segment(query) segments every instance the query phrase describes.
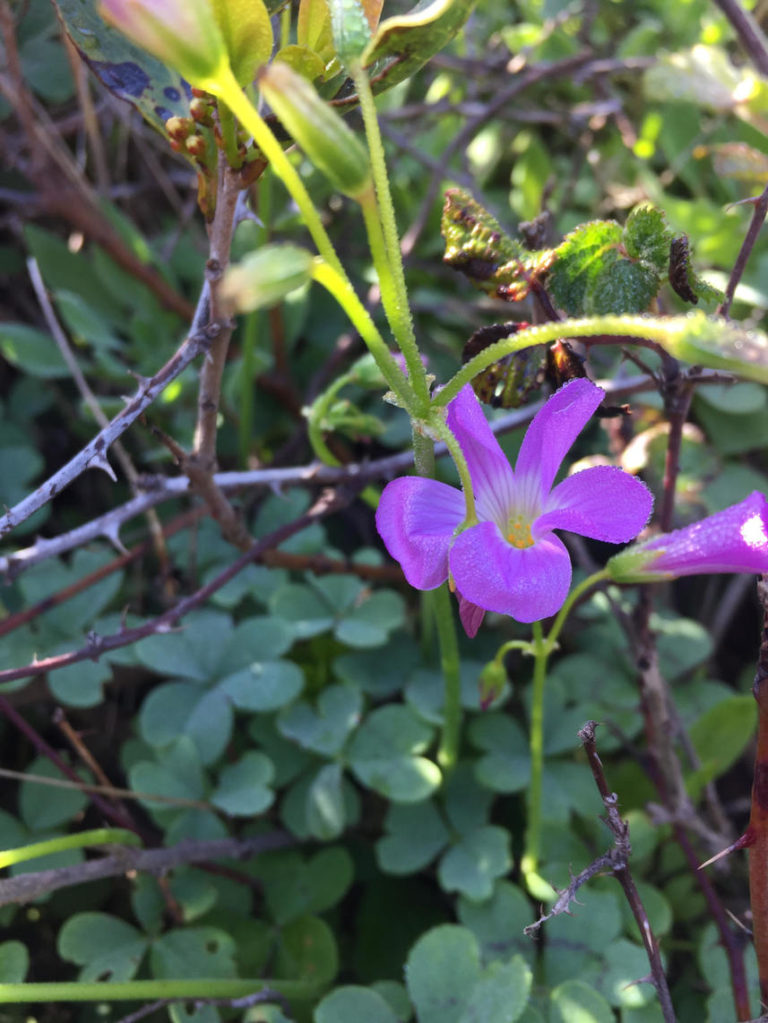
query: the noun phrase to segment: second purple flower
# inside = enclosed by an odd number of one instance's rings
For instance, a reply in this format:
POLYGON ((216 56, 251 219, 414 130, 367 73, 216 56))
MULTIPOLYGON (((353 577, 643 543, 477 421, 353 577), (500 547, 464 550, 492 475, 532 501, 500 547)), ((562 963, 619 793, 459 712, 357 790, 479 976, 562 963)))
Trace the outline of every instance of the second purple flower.
POLYGON ((514 471, 502 451, 470 386, 465 387, 449 405, 447 422, 466 458, 475 498, 478 522, 459 532, 466 513, 464 497, 458 489, 431 479, 409 476, 392 481, 384 489, 376 516, 377 528, 390 554, 399 561, 410 584, 419 590, 432 590, 451 577, 459 594, 462 619, 470 635, 476 632, 481 616, 475 608, 506 614, 522 622, 533 622, 554 615, 564 603, 570 587, 571 567, 568 551, 552 530, 563 529, 605 542, 622 543, 635 538, 649 518, 654 499, 645 485, 619 468, 605 466, 586 469, 552 487, 563 458, 603 398, 603 390, 585 379, 576 379, 556 392, 534 418, 522 443, 514 471))

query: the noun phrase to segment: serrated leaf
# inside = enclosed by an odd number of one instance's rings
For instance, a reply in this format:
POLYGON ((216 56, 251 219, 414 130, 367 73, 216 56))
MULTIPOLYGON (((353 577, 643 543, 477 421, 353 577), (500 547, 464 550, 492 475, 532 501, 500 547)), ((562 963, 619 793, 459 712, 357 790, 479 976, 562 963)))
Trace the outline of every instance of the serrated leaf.
POLYGON ((527 296, 531 283, 545 271, 555 256, 551 250, 531 252, 504 232, 496 219, 463 189, 450 189, 446 192, 441 221, 441 231, 446 243, 444 262, 463 273, 489 294, 512 301, 519 301, 527 296))
POLYGON ((238 761, 223 768, 219 777, 219 783, 210 798, 212 803, 231 816, 249 816, 263 813, 274 801, 274 793, 270 787, 274 777, 274 766, 267 756, 262 753, 248 750, 238 761))
POLYGON ((440 784, 441 776, 438 766, 420 755, 432 740, 432 730, 422 722, 406 707, 393 705, 380 708, 369 715, 356 733, 349 750, 349 766, 363 784, 396 802, 409 803, 418 802, 428 797, 440 784))
POLYGON ((643 203, 633 208, 624 227, 624 244, 628 253, 632 258, 650 263, 661 273, 665 272, 669 257, 669 247, 672 234, 663 211, 649 203, 643 203))
POLYGON ((135 928, 119 918, 100 912, 83 912, 70 917, 60 930, 57 942, 58 953, 65 959, 82 966, 79 978, 81 982, 102 981, 106 980, 116 982, 130 980, 135 976, 147 947, 147 939, 135 928))

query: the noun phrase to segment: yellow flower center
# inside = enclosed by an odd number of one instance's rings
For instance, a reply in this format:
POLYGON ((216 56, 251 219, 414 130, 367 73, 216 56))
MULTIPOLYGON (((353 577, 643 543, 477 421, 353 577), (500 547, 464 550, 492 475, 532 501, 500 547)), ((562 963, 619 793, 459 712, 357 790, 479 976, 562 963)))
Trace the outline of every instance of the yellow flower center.
POLYGON ((515 519, 511 519, 508 524, 507 540, 513 546, 520 549, 524 549, 533 546, 534 542, 532 535, 530 522, 521 517, 515 519))

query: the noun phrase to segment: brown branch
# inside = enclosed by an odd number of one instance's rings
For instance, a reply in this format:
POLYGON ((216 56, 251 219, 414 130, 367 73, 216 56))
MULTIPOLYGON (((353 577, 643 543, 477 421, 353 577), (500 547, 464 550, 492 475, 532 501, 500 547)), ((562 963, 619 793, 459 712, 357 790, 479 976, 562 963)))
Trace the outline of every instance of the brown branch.
POLYGON ((762 75, 768 75, 768 42, 753 16, 742 7, 737 0, 715 0, 716 4, 723 12, 738 36, 741 43, 755 66, 762 75))
POLYGON ((762 576, 758 589, 764 612, 762 638, 753 688, 753 692, 758 708, 758 732, 751 800, 751 811, 748 831, 750 839, 749 852, 750 896, 753 924, 754 943, 757 956, 762 1007, 768 1006, 768 577, 762 576))
POLYGON ((287 833, 276 832, 249 838, 230 838, 206 841, 188 840, 168 848, 142 850, 129 847, 121 847, 99 859, 89 860, 72 866, 27 873, 0 881, 0 906, 12 904, 26 904, 54 891, 102 878, 119 876, 138 871, 159 875, 182 865, 220 859, 247 860, 262 853, 295 845, 297 841, 287 833))
POLYGON ((578 733, 585 750, 594 779, 606 810, 605 822, 614 837, 614 851, 617 855, 612 869, 623 890, 639 929, 651 969, 651 973, 666 1023, 675 1023, 675 1015, 658 944, 629 867, 631 849, 628 823, 622 819, 617 809, 617 795, 610 791, 597 750, 595 739, 596 722, 588 721, 578 733))
MULTIPOLYGON (((86 646, 81 649, 39 660, 20 668, 10 669, 0 672, 0 683, 44 674, 84 660, 95 660, 112 650, 122 648, 148 636, 170 631, 184 616, 207 600, 248 565, 260 559, 263 554, 320 519, 346 505, 354 497, 354 490, 339 490, 324 492, 309 511, 292 522, 286 524, 254 543, 251 548, 207 584, 158 617, 140 626, 108 636, 90 634, 86 646)), ((4 700, 0 695, 0 707, 4 700)))
POLYGON ((747 262, 761 230, 768 211, 768 185, 760 196, 752 200, 753 206, 753 213, 751 221, 730 276, 725 290, 724 299, 717 309, 719 315, 727 317, 739 282, 744 272, 747 262))

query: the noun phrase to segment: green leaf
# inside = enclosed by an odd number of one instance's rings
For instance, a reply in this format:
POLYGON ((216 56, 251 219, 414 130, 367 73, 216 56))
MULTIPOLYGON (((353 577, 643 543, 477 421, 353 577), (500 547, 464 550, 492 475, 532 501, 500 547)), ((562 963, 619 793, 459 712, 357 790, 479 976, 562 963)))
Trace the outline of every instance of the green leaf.
POLYGON ((490 964, 472 990, 469 1002, 460 1018, 460 1023, 516 1023, 528 1002, 532 979, 532 972, 521 956, 517 956, 508 963, 494 962, 490 964))
POLYGON ((369 715, 356 733, 349 750, 349 763, 353 772, 363 784, 395 802, 414 803, 426 798, 440 785, 441 775, 436 764, 419 755, 429 746, 433 730, 424 724, 407 707, 392 705, 380 708, 369 715))
POLYGON ((50 379, 69 377, 69 371, 53 338, 48 334, 22 323, 0 323, 0 352, 5 360, 16 368, 37 378, 50 379))
POLYGON ((732 384, 710 384, 696 388, 696 396, 718 411, 734 416, 747 415, 764 411, 768 400, 765 388, 753 382, 745 382, 732 384))
POLYGON ((153 942, 150 955, 153 975, 158 978, 196 978, 203 977, 230 978, 236 976, 235 956, 237 951, 234 940, 225 931, 212 927, 196 927, 168 931, 153 942))
MULTIPOLYGON (((22 781, 19 791, 19 808, 21 820, 32 831, 43 831, 70 821, 82 812, 88 801, 85 794, 76 789, 64 789, 47 785, 39 781, 22 781)), ((58 780, 62 775, 46 756, 34 758, 27 770, 30 775, 58 780)))
POLYGON ((667 334, 663 347, 676 358, 709 368, 730 371, 744 378, 768 384, 768 335, 756 329, 747 329, 733 321, 707 317, 703 312, 693 312, 684 317, 671 317, 664 321, 667 334))
POLYGON ((478 782, 492 791, 510 793, 525 790, 530 780, 530 757, 527 740, 519 724, 510 717, 500 714, 486 714, 472 720, 469 730, 471 744, 486 752, 475 764, 475 776, 478 782))
MULTIPOLYGON (((128 772, 132 788, 138 792, 163 796, 169 799, 192 800, 201 800, 205 792, 205 782, 200 759, 196 746, 189 737, 183 736, 176 740, 174 744, 165 748, 156 754, 163 762, 140 761, 131 766, 128 772)), ((157 814, 175 808, 170 804, 154 801, 147 801, 145 805, 157 814)))
POLYGON ((320 769, 311 784, 307 793, 306 819, 310 834, 324 842, 335 839, 343 832, 346 822, 346 816, 343 786, 343 772, 340 764, 328 764, 320 769))
POLYGON ((522 931, 532 922, 534 915, 531 903, 520 888, 505 880, 496 881, 490 900, 480 903, 461 897, 458 901, 458 920, 473 932, 480 945, 482 959, 487 962, 497 959, 506 960, 516 953, 522 954, 526 960, 533 962, 536 954, 536 946, 522 931))
POLYGON ((219 664, 233 636, 232 620, 228 615, 212 611, 202 611, 188 615, 179 630, 167 634, 153 635, 139 642, 136 647, 137 654, 141 662, 155 672, 177 678, 187 678, 193 681, 206 682, 216 678, 219 664))
POLYGON ((286 924, 310 913, 320 913, 336 905, 346 893, 354 878, 354 867, 349 853, 343 847, 335 846, 322 849, 307 861, 297 852, 263 855, 257 863, 256 873, 263 881, 266 901, 275 920, 280 925, 286 924))
POLYGON ((346 653, 336 658, 333 663, 334 674, 342 681, 357 686, 373 698, 379 700, 392 695, 401 689, 403 682, 421 661, 421 655, 417 646, 409 636, 399 635, 396 643, 389 645, 386 657, 382 657, 381 652, 376 650, 364 650, 346 653))
POLYGON ((382 996, 369 988, 352 985, 338 988, 324 998, 316 1007, 313 1018, 315 1023, 389 1023, 398 1023, 398 1018, 382 996))
POLYGON ((579 980, 570 980, 557 987, 550 995, 550 1016, 552 1023, 614 1023, 614 1014, 608 1002, 591 987, 579 980))
POLYGON ((176 682, 161 685, 152 690, 142 705, 139 717, 139 729, 141 737, 151 746, 160 749, 172 743, 181 735, 189 737, 197 748, 202 763, 208 765, 217 760, 227 746, 232 733, 233 715, 230 701, 223 689, 206 690, 197 685, 185 682, 176 682))
POLYGON ((338 953, 334 936, 329 926, 320 917, 306 916, 292 922, 282 929, 275 959, 275 976, 279 978, 303 980, 320 988, 325 986, 333 980, 338 970, 338 953))
POLYGON ((660 285, 659 272, 652 262, 629 259, 622 255, 625 234, 615 221, 595 221, 580 226, 570 233, 555 251, 555 261, 549 272, 548 286, 556 303, 570 315, 645 312, 660 285))
POLYGON ((661 673, 669 682, 708 660, 713 652, 712 638, 708 631, 699 623, 694 620, 653 613, 649 624, 657 635, 657 646, 661 673))
POLYGON ((508 831, 497 826, 486 826, 464 836, 444 854, 439 864, 438 875, 441 886, 447 892, 459 892, 468 898, 479 902, 490 898, 493 891, 494 881, 508 872, 511 866, 510 839, 508 831))
POLYGON ((334 625, 334 614, 332 608, 315 592, 306 585, 289 583, 275 592, 269 602, 270 611, 276 617, 283 619, 298 639, 306 639, 329 630, 334 625))
POLYGON ((25 945, 15 940, 0 942, 0 983, 21 983, 25 980, 29 964, 29 954, 25 945))
POLYGON ((632 209, 624 228, 624 244, 629 256, 642 262, 648 263, 655 267, 660 275, 666 273, 669 261, 669 250, 672 234, 663 211, 649 203, 642 203, 632 209))
POLYGON ((406 983, 411 999, 415 1006, 419 1023, 460 1023, 465 1007, 469 1004, 471 993, 480 976, 479 950, 476 940, 470 931, 457 925, 446 924, 434 928, 424 934, 411 949, 405 966, 406 983))
POLYGON ((239 84, 244 86, 252 82, 257 68, 268 60, 271 55, 274 41, 269 13, 261 0, 211 0, 215 17, 224 38, 232 69, 239 84))
POLYGON ((345 66, 358 63, 371 38, 371 30, 364 10, 359 0, 327 0, 334 46, 338 56, 345 66))
POLYGON ((387 642, 390 632, 402 625, 405 618, 405 602, 400 595, 390 590, 378 590, 370 593, 352 608, 337 625, 334 631, 337 638, 351 647, 364 648, 383 646, 387 642))
POLYGON ((98 13, 97 6, 77 0, 55 0, 55 4, 69 37, 86 63, 108 89, 120 98, 134 105, 152 125, 163 134, 165 121, 172 116, 189 116, 189 97, 187 84, 180 75, 165 66, 145 51, 134 45, 120 32, 107 25, 98 13))
POLYGON ((689 735, 702 766, 687 780, 687 787, 694 786, 693 799, 703 785, 726 772, 743 753, 755 733, 757 710, 755 701, 751 694, 735 694, 706 711, 689 729, 689 735))
POLYGON ((215 805, 231 816, 249 816, 263 813, 274 801, 274 793, 270 787, 274 777, 274 765, 262 752, 248 751, 235 763, 227 765, 221 772, 218 785, 210 798, 215 805))
POLYGON ((99 912, 83 912, 70 917, 59 932, 57 943, 58 952, 61 957, 82 966, 79 977, 81 982, 103 981, 107 980, 115 982, 130 980, 135 976, 147 947, 147 939, 135 928, 122 920, 108 914, 99 912))
POLYGON ((265 713, 273 712, 291 704, 304 688, 304 676, 300 667, 291 661, 279 660, 275 661, 254 661, 246 667, 222 680, 218 688, 238 709, 265 713))
POLYGON ((314 752, 328 756, 335 756, 345 744, 349 735, 358 725, 362 708, 362 696, 358 689, 345 685, 333 685, 324 689, 318 698, 316 711, 309 703, 302 701, 294 704, 282 713, 278 720, 278 729, 283 736, 314 752))
POLYGON ((429 864, 445 846, 449 839, 449 833, 434 803, 429 800, 415 805, 390 804, 385 821, 386 835, 376 843, 376 858, 381 869, 387 873, 401 875, 415 873, 429 864))
POLYGON ((386 60, 385 68, 377 69, 376 77, 380 88, 390 88, 412 75, 446 45, 457 34, 469 17, 476 0, 421 0, 409 13, 388 18, 381 23, 362 56, 363 64, 368 67, 375 63, 386 60))

